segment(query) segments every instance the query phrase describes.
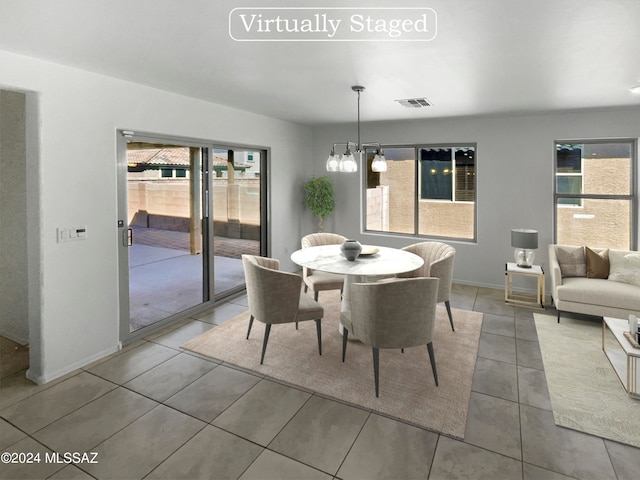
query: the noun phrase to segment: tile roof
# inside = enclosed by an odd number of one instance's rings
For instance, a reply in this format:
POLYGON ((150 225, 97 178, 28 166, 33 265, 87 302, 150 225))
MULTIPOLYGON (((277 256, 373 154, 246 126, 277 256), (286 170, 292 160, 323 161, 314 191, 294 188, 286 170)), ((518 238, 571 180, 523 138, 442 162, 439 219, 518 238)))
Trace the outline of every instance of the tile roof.
POLYGON ((139 164, 158 165, 174 165, 189 166, 189 148, 180 148, 145 149, 133 150, 129 150, 127 153, 127 158, 128 164, 141 165, 139 164))
MULTIPOLYGON (((189 154, 189 148, 183 147, 177 147, 175 148, 164 148, 144 149, 128 150, 127 155, 127 161, 130 166, 144 165, 155 166, 184 166, 188 167, 190 163, 189 154)), ((227 159, 222 157, 214 156, 213 161, 214 167, 227 167, 227 159)), ((235 162, 235 169, 250 168, 250 166, 240 162, 235 162)))

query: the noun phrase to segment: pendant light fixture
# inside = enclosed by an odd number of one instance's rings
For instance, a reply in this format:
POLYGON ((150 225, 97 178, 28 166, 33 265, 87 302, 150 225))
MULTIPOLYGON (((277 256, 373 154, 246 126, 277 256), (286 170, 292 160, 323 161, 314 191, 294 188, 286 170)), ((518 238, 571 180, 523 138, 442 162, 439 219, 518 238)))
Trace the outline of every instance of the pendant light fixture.
POLYGON ((357 93, 358 98, 357 109, 357 127, 358 139, 357 143, 349 141, 342 143, 334 143, 326 163, 326 170, 332 172, 356 172, 361 161, 365 147, 376 147, 376 152, 372 164, 372 170, 375 172, 383 172, 387 170, 386 159, 379 143, 360 143, 360 93, 365 90, 364 86, 357 85, 350 88, 357 93), (335 153, 336 146, 345 146, 345 152, 342 156, 335 153), (355 147, 355 152, 351 152, 351 147, 355 147))

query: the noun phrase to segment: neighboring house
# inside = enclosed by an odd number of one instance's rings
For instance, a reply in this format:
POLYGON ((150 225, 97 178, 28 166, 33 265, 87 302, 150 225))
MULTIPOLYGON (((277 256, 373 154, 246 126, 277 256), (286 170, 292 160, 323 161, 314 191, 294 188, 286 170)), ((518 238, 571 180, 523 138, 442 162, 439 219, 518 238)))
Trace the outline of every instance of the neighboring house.
MULTIPOLYGON (((179 147, 175 148, 131 149, 127 152, 129 179, 144 180, 163 179, 190 178, 189 171, 190 167, 189 148, 179 147)), ((254 163, 253 152, 243 152, 242 157, 246 158, 248 162, 239 161, 237 158, 234 162, 234 170, 243 174, 248 170, 259 171, 259 161, 254 163)), ((226 156, 214 156, 213 161, 213 168, 216 173, 216 177, 227 177, 228 161, 226 156)))
MULTIPOLYGON (((150 226, 170 230, 189 231, 191 213, 189 200, 190 178, 190 149, 185 147, 173 148, 131 149, 127 150, 128 171, 128 223, 140 226, 150 226)), ((236 152, 234 156, 234 173, 233 180, 229 180, 227 152, 218 150, 212 160, 214 174, 212 178, 214 208, 213 212, 216 223, 216 235, 229 236, 226 225, 229 221, 244 224, 252 233, 229 235, 239 238, 249 235, 250 239, 256 239, 257 234, 252 227, 260 224, 259 185, 259 167, 260 161, 258 152, 236 152)))

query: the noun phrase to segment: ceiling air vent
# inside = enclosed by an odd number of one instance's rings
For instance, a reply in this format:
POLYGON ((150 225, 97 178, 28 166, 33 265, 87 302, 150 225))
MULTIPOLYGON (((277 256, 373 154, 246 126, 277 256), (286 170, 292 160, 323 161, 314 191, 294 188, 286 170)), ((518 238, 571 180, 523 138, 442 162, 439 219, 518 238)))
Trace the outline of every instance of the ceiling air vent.
POLYGON ((394 100, 405 107, 410 108, 416 108, 429 107, 433 104, 427 99, 423 97, 419 98, 414 98, 394 100))

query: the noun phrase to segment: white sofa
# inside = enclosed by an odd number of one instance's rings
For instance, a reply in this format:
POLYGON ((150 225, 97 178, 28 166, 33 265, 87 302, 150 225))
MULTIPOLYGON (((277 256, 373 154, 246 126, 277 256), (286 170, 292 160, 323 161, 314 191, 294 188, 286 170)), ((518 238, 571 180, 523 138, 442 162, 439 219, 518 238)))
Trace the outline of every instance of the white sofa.
MULTIPOLYGON (((572 249, 585 248, 579 247, 551 244, 549 248, 549 269, 548 276, 551 282, 551 296, 558 313, 558 323, 562 312, 572 312, 597 316, 604 316, 627 319, 631 313, 640 316, 640 270, 635 271, 640 259, 640 254, 636 251, 608 250, 609 258, 617 259, 615 276, 612 271, 615 264, 611 263, 611 272, 609 278, 590 278, 577 272, 571 272, 569 276, 563 274, 557 255, 557 248, 572 249), (621 280, 619 259, 624 258, 627 263, 631 262, 633 269, 628 269, 622 277, 625 283, 613 279, 621 280)), ((595 252, 602 253, 603 249, 592 248, 595 252)))

